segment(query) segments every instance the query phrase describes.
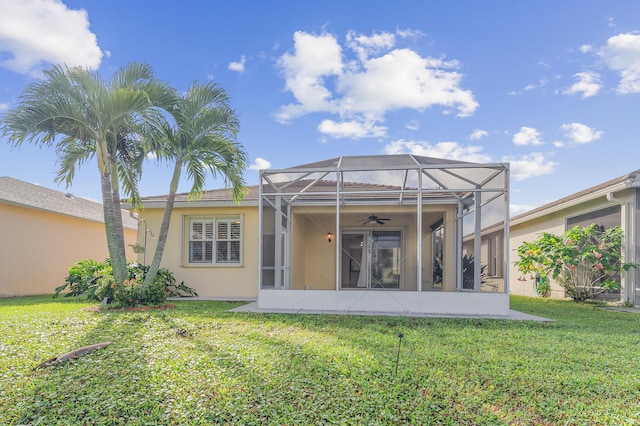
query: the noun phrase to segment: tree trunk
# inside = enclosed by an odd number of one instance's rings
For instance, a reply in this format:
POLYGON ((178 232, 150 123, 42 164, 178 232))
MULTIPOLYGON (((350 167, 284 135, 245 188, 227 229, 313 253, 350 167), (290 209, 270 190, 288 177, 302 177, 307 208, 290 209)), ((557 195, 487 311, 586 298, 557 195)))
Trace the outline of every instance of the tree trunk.
POLYGON ((103 207, 105 228, 106 236, 110 259, 113 268, 115 281, 118 283, 122 283, 126 279, 120 271, 122 270, 121 265, 118 264, 118 259, 117 255, 118 251, 118 247, 116 233, 114 229, 114 225, 116 221, 113 210, 113 203, 111 185, 111 180, 110 176, 101 174, 101 186, 103 202, 103 207))
POLYGON ((175 165, 169 193, 166 202, 162 221, 158 237, 158 240, 153 260, 144 280, 144 287, 154 282, 161 263, 164 249, 168 235, 173 206, 180 178, 182 163, 182 161, 177 161, 175 165))
MULTIPOLYGON (((129 278, 128 273, 126 254, 124 240, 124 233, 123 226, 121 202, 119 194, 119 185, 117 173, 113 172, 111 177, 112 200, 114 216, 114 234, 116 242, 116 252, 118 268, 116 273, 116 263, 113 262, 114 254, 112 254, 112 264, 115 278, 119 276, 122 278, 116 280, 117 283, 122 283, 129 278)), ((117 164, 113 163, 112 166, 112 171, 117 171, 117 164)))
MULTIPOLYGON (((122 227, 122 222, 120 210, 117 216, 114 210, 114 193, 119 194, 113 188, 113 180, 111 162, 108 157, 108 151, 106 147, 106 141, 104 137, 99 137, 96 141, 96 150, 98 166, 100 174, 103 203, 104 219, 106 236, 110 259, 113 271, 115 283, 122 284, 128 277, 126 258, 124 252, 124 243, 122 227), (119 239, 116 227, 119 221, 122 238, 119 239), (119 245, 122 245, 122 256, 120 253, 119 245)), ((118 196, 118 207, 120 203, 118 196)), ((117 175, 115 179, 117 184, 117 175)))

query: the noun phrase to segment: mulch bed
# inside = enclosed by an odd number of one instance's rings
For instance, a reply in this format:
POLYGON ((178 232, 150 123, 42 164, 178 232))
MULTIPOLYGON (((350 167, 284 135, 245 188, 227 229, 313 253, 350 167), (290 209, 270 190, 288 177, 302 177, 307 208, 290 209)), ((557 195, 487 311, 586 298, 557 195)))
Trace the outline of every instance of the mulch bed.
POLYGON ((176 306, 172 304, 165 304, 167 305, 153 306, 127 307, 128 308, 106 308, 100 305, 97 306, 95 305, 84 308, 82 310, 95 312, 98 311, 142 311, 164 309, 172 309, 176 306))

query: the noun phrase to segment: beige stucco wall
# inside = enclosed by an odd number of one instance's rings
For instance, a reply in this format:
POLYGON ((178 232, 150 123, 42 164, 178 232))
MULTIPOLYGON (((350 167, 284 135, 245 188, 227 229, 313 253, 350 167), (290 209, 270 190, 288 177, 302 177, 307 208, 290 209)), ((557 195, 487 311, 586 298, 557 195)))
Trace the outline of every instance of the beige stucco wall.
MULTIPOLYGON (((70 267, 78 261, 90 258, 101 261, 109 256, 106 240, 104 224, 74 217, 8 204, 0 203, 0 297, 45 294, 52 294, 58 286, 62 285, 70 267)), ((125 244, 135 242, 137 230, 125 228, 125 244)), ((134 254, 127 245, 127 256, 134 260, 134 254)))
MULTIPOLYGON (((258 229, 258 207, 248 207, 235 206, 212 208, 204 207, 174 208, 167 241, 164 251, 161 266, 173 272, 178 283, 182 281, 187 285, 195 289, 200 297, 227 299, 248 299, 257 297, 259 276, 258 249, 259 236, 258 229), (187 258, 188 218, 193 217, 221 217, 240 215, 242 224, 242 265, 188 265, 187 258)), ((148 230, 152 233, 147 235, 146 263, 150 264, 154 254, 163 213, 163 209, 143 209, 138 216, 146 221, 148 230)), ((142 262, 145 255, 140 254, 137 259, 142 262)))

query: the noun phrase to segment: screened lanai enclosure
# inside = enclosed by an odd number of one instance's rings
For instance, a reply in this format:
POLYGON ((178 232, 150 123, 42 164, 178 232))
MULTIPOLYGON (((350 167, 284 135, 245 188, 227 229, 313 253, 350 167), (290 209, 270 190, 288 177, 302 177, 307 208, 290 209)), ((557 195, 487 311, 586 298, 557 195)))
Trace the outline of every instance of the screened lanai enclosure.
POLYGON ((407 155, 347 156, 285 169, 260 171, 260 284, 258 302, 260 308, 270 309, 475 315, 507 315, 509 310, 507 281, 508 247, 508 208, 509 170, 506 164, 479 164, 407 155))

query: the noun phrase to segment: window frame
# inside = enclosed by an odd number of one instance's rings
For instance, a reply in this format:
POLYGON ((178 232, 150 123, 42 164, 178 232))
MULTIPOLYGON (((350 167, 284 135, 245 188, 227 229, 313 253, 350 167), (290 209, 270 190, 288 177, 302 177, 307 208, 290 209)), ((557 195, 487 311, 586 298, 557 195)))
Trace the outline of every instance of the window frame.
MULTIPOLYGON (((243 252, 244 242, 244 215, 240 214, 234 215, 202 215, 184 216, 183 255, 183 266, 190 267, 242 267, 244 260, 243 252), (192 259, 192 242, 211 242, 211 260, 205 259, 201 261, 192 259), (237 248, 238 256, 237 260, 218 261, 219 249, 219 243, 227 243, 227 255, 232 252, 232 244, 237 241, 239 243, 237 248), (198 223, 203 223, 203 239, 193 239, 193 226, 198 223), (219 224, 227 223, 227 234, 225 238, 219 238, 219 224), (206 224, 211 224, 212 228, 211 238, 206 238, 206 224), (237 231, 237 238, 234 238, 236 233, 232 228, 232 223, 240 224, 237 231)), ((202 252, 205 258, 206 249, 204 243, 202 252)))
POLYGON ((502 251, 501 241, 497 235, 493 235, 487 239, 487 256, 488 260, 487 269, 487 276, 493 278, 502 278, 501 257, 500 255, 502 251))

